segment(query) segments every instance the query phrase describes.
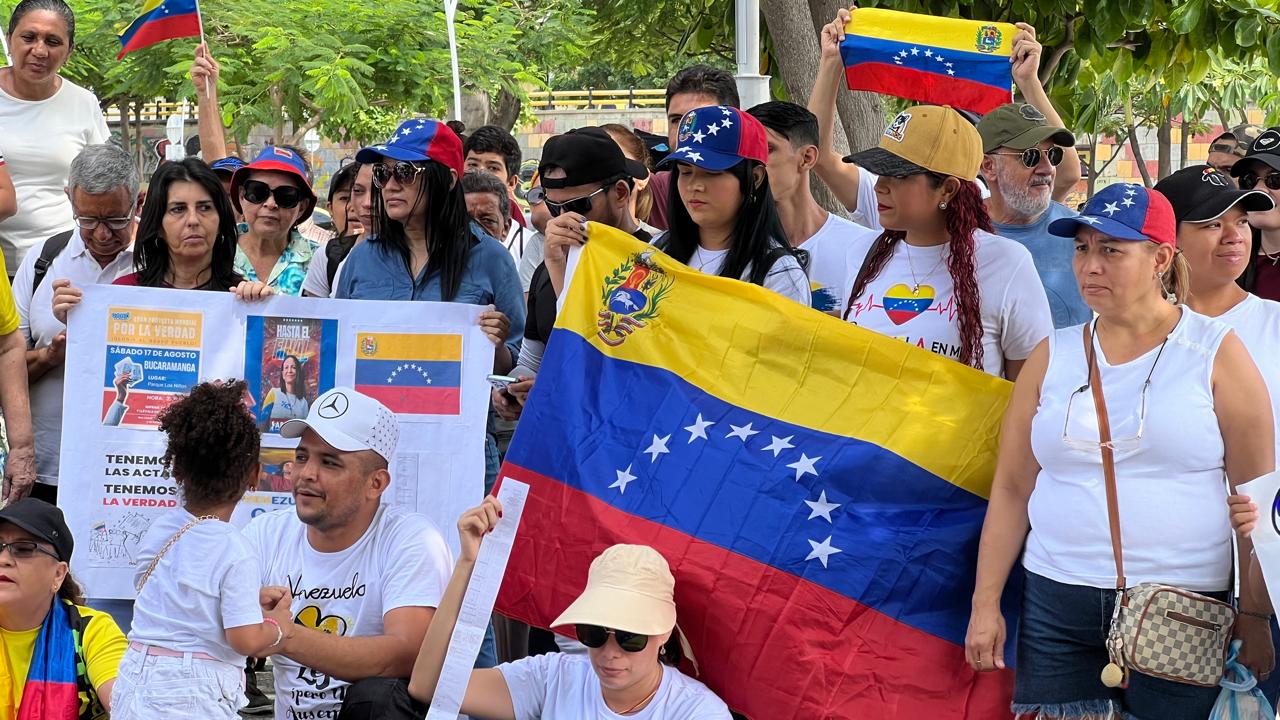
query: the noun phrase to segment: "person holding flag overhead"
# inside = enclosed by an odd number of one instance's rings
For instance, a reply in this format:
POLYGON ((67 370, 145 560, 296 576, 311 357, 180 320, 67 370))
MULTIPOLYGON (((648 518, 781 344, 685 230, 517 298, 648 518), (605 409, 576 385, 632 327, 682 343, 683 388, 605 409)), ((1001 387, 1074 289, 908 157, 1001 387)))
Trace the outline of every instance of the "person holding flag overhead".
POLYGON ((877 147, 850 156, 846 159, 878 175, 875 190, 883 232, 866 231, 854 241, 864 259, 842 312, 845 320, 953 359, 996 376, 1014 379, 1032 350, 1053 329, 1048 302, 1028 250, 1013 241, 995 235, 975 181, 982 158, 980 138, 975 128, 954 110, 935 106, 915 106, 901 112, 885 130, 877 147))
POLYGON ((18 213, 0 222, 0 241, 6 267, 14 274, 30 248, 73 226, 72 207, 64 190, 71 162, 85 146, 107 142, 111 136, 96 95, 59 75, 75 45, 75 15, 63 0, 21 0, 13 10, 6 30, 13 65, 0 69, 0 125, 3 129, 3 156, 15 187, 18 213))
MULTIPOLYGON (((1125 592, 1130 614, 1143 611, 1140 590, 1170 585, 1184 600, 1181 630, 1166 629, 1194 645, 1187 634, 1203 628, 1201 652, 1188 648, 1188 665, 1219 663, 1230 637, 1243 640, 1239 662, 1264 680, 1275 665, 1267 613, 1257 604, 1251 573, 1240 573, 1239 615, 1215 624, 1205 622, 1207 603, 1230 601, 1233 551, 1223 480, 1232 488, 1275 470, 1274 434, 1267 388, 1244 343, 1228 326, 1183 306, 1191 290, 1189 262, 1176 251, 1176 213, 1162 193, 1138 185, 1114 184, 1095 194, 1079 216, 1053 221, 1050 232, 1075 245, 1074 269, 1085 299, 1096 314, 1091 322, 1055 331, 1033 351, 1017 381, 1003 421, 999 456, 981 540, 966 651, 971 667, 985 673, 1005 667, 1006 624, 1000 612, 1002 596, 1018 558, 1025 571, 1012 711, 1039 717, 1123 717, 1198 720, 1208 717, 1219 692, 1216 680, 1208 687, 1142 672, 1133 659, 1136 642, 1113 626, 1120 592, 1125 592), (1125 653, 1112 650, 1120 640, 1125 653)), ((1238 550, 1246 568, 1252 542, 1241 537, 1238 550)))

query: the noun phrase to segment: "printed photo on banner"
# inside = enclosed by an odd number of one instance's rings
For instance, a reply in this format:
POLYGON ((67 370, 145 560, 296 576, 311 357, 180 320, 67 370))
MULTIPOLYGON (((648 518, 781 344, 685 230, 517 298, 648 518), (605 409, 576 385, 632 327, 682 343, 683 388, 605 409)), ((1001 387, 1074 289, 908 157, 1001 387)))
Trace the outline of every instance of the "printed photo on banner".
POLYGON ((200 376, 200 363, 203 315, 198 312, 167 311, 113 306, 108 311, 107 347, 104 372, 104 387, 101 398, 102 425, 130 428, 153 429, 158 426, 158 416, 167 406, 197 383, 200 376))
POLYGON ((280 493, 291 494, 293 487, 293 476, 295 449, 289 448, 272 448, 262 447, 260 453, 260 463, 259 480, 256 488, 256 492, 269 493, 280 493))
POLYGON ((459 334, 426 334, 383 332, 357 332, 355 354, 355 389, 380 401, 396 414, 439 415, 459 415, 461 411, 461 386, 463 337, 459 334))
POLYGON ((337 321, 307 318, 251 316, 247 318, 245 365, 245 378, 254 402, 254 411, 261 431, 276 434, 286 420, 305 418, 312 402, 321 394, 334 386, 336 351, 337 321))

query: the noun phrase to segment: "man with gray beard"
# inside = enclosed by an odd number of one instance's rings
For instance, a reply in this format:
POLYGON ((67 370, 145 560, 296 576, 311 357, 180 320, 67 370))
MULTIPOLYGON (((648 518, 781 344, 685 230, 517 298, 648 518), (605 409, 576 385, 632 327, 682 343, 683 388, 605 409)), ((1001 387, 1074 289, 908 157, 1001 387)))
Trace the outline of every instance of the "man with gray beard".
MULTIPOLYGON (((987 206, 996 233, 1016 241, 1028 248, 1047 294, 1055 327, 1062 328, 1088 322, 1092 312, 1082 299, 1072 269, 1073 243, 1048 234, 1047 227, 1053 220, 1078 214, 1058 201, 1066 197, 1079 174, 1079 160, 1074 148, 1074 138, 1055 113, 1051 121, 1036 105, 1012 103, 1000 106, 983 117, 977 126, 983 142, 984 157, 980 171, 991 193, 987 206)), ((1044 97, 1043 107, 1052 108, 1044 97)))

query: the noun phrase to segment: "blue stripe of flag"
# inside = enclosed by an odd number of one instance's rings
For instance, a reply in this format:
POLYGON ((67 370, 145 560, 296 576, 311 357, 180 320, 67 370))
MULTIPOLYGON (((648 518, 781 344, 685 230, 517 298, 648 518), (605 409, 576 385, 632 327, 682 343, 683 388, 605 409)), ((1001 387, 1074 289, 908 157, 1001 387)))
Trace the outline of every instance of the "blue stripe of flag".
POLYGON ((386 360, 371 360, 357 359, 355 371, 355 385, 365 385, 456 388, 460 386, 461 363, 456 361, 386 360))

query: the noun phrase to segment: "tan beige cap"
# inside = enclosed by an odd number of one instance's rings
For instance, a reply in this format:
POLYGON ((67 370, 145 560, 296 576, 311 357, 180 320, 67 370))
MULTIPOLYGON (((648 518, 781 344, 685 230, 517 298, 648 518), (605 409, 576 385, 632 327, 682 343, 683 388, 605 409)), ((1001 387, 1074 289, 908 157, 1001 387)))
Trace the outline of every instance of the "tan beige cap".
POLYGON ((676 626, 676 609, 673 596, 674 578, 665 559, 655 550, 647 546, 619 544, 607 549, 591 562, 586 587, 579 597, 552 623, 552 627, 581 624, 593 625, 652 636, 662 635, 676 626))
POLYGON ((982 159, 982 141, 975 127, 951 107, 925 105, 911 107, 898 114, 884 131, 877 147, 847 156, 844 160, 858 165, 875 174, 898 177, 927 172, 973 181, 977 178, 982 159))

